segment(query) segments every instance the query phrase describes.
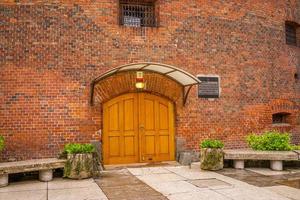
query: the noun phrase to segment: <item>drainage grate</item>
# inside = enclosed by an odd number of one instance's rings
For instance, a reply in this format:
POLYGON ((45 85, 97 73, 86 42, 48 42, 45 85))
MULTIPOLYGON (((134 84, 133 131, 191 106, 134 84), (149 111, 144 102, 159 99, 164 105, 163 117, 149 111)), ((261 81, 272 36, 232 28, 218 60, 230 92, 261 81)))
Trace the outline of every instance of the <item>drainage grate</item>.
POLYGON ((225 186, 230 186, 232 185, 228 183, 214 178, 210 179, 200 179, 187 181, 190 183, 200 188, 214 187, 225 186))

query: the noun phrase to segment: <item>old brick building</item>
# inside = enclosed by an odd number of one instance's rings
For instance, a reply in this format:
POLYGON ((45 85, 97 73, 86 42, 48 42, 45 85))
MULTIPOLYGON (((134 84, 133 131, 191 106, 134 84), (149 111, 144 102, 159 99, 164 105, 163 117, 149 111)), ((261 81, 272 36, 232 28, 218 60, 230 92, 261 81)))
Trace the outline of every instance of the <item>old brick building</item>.
POLYGON ((295 143, 300 142, 300 9, 300 0, 228 0, 224 1, 188 0, 125 1, 111 0, 88 0, 25 1, 0 0, 0 134, 5 137, 7 145, 6 150, 1 153, 1 160, 51 157, 56 156, 66 142, 87 142, 94 140, 106 139, 103 152, 109 159, 119 154, 138 155, 132 160, 112 160, 106 163, 131 162, 143 162, 147 151, 162 151, 159 158, 146 156, 146 160, 164 160, 173 159, 176 150, 197 150, 199 141, 206 138, 215 138, 222 139, 228 148, 236 148, 245 147, 244 136, 251 132, 259 132, 269 129, 279 129, 291 132, 295 143), (198 77, 202 81, 200 86, 193 85, 185 101, 189 87, 179 82, 184 74, 192 78, 198 77), (135 88, 136 71, 143 71, 146 87, 142 89, 135 88), (162 137, 146 133, 148 125, 159 131, 162 137), (110 128, 105 128, 105 124, 112 127, 111 138, 107 137, 110 128), (123 135, 118 135, 112 131, 120 129, 123 135), (144 120, 152 113, 154 117, 149 121, 144 120), (164 151, 169 152, 169 157, 164 157, 164 151), (103 76, 108 70, 117 69, 103 76), (132 63, 145 63, 133 66, 132 63), (126 123, 130 126, 126 132, 126 123))

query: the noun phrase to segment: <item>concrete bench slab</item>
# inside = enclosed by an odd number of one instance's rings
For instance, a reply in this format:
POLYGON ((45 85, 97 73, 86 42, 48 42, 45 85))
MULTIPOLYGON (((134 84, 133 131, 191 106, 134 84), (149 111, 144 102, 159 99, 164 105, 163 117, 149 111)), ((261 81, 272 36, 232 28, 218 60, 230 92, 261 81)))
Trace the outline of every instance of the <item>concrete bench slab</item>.
POLYGON ((240 149, 242 150, 236 149, 238 150, 224 150, 224 159, 231 160, 277 160, 291 160, 289 161, 295 160, 293 161, 299 160, 298 155, 296 152, 290 151, 257 151, 249 149, 240 149))
POLYGON ((283 161, 295 161, 299 160, 299 155, 297 152, 289 151, 257 151, 249 149, 236 149, 234 150, 224 150, 224 159, 227 160, 233 160, 234 168, 241 169, 245 168, 244 167, 244 161, 247 160, 269 160, 270 162, 270 168, 278 171, 283 170, 283 161))
POLYGON ((294 152, 298 154, 298 158, 300 161, 300 150, 293 150, 294 152))
POLYGON ((11 174, 24 172, 39 171, 39 180, 42 181, 51 181, 53 177, 53 169, 64 168, 66 160, 54 158, 50 158, 46 159, 38 159, 21 161, 11 162, 0 163, 0 187, 2 187, 8 185, 8 174, 11 174))

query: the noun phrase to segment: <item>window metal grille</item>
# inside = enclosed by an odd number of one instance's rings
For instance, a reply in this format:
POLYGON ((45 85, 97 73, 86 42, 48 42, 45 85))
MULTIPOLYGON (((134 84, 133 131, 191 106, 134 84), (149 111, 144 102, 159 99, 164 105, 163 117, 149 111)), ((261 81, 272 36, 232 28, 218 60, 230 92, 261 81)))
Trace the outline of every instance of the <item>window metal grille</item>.
POLYGON ((199 84, 198 91, 198 97, 205 98, 219 98, 220 94, 219 83, 219 77, 207 77, 205 76, 201 77, 201 76, 197 78, 202 82, 199 84))
POLYGON ((292 45, 297 46, 297 29, 296 25, 291 24, 287 23, 285 25, 286 38, 286 42, 288 45, 292 45))
POLYGON ((284 123, 288 123, 288 118, 290 114, 288 113, 276 113, 272 115, 272 123, 275 124, 284 123))
POLYGON ((155 11, 155 7, 154 2, 150 2, 138 3, 140 2, 125 0, 127 1, 120 1, 120 24, 125 26, 138 27, 154 27, 158 24, 156 24, 155 11))

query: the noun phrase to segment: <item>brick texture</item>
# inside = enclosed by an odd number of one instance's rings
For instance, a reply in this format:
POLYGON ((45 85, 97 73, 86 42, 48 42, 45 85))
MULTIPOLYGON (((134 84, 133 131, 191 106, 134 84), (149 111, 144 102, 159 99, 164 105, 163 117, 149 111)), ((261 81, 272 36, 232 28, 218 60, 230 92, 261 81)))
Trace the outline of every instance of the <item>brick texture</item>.
MULTIPOLYGON (((219 75, 221 79, 221 98, 213 100, 197 98, 197 88, 193 87, 185 107, 177 102, 180 93, 177 85, 165 80, 155 82, 152 88, 154 92, 166 96, 176 102, 176 138, 185 141, 185 148, 197 151, 199 141, 206 138, 216 138, 224 140, 227 148, 236 148, 245 147, 244 137, 249 133, 278 128, 293 133, 293 142, 300 143, 300 80, 294 78, 296 73, 300 74, 300 47, 285 45, 285 21, 293 21, 300 24, 300 0, 279 0, 275 1, 247 0, 204 1, 188 0, 156 0, 156 6, 160 26, 153 28, 143 28, 123 27, 118 24, 118 0, 31 1, 27 0, 22 1, 2 0, 0 4, 0 134, 5 137, 7 145, 6 150, 0 154, 0 160, 38 158, 52 157, 57 155, 66 142, 88 142, 92 140, 100 140, 100 136, 96 131, 102 128, 102 111, 101 98, 114 97, 97 91, 95 95, 97 100, 94 106, 89 105, 91 82, 106 71, 124 64, 139 62, 154 62, 172 65, 194 74, 212 74, 219 75), (272 125, 272 114, 277 112, 287 112, 291 114, 289 118, 290 126, 280 127, 272 125), (163 85, 169 87, 168 91, 159 88, 163 85)), ((115 95, 130 90, 114 91, 114 85, 105 82, 115 95)), ((152 81, 158 75, 149 76, 152 81)), ((111 77, 117 81, 123 78, 111 77)))

